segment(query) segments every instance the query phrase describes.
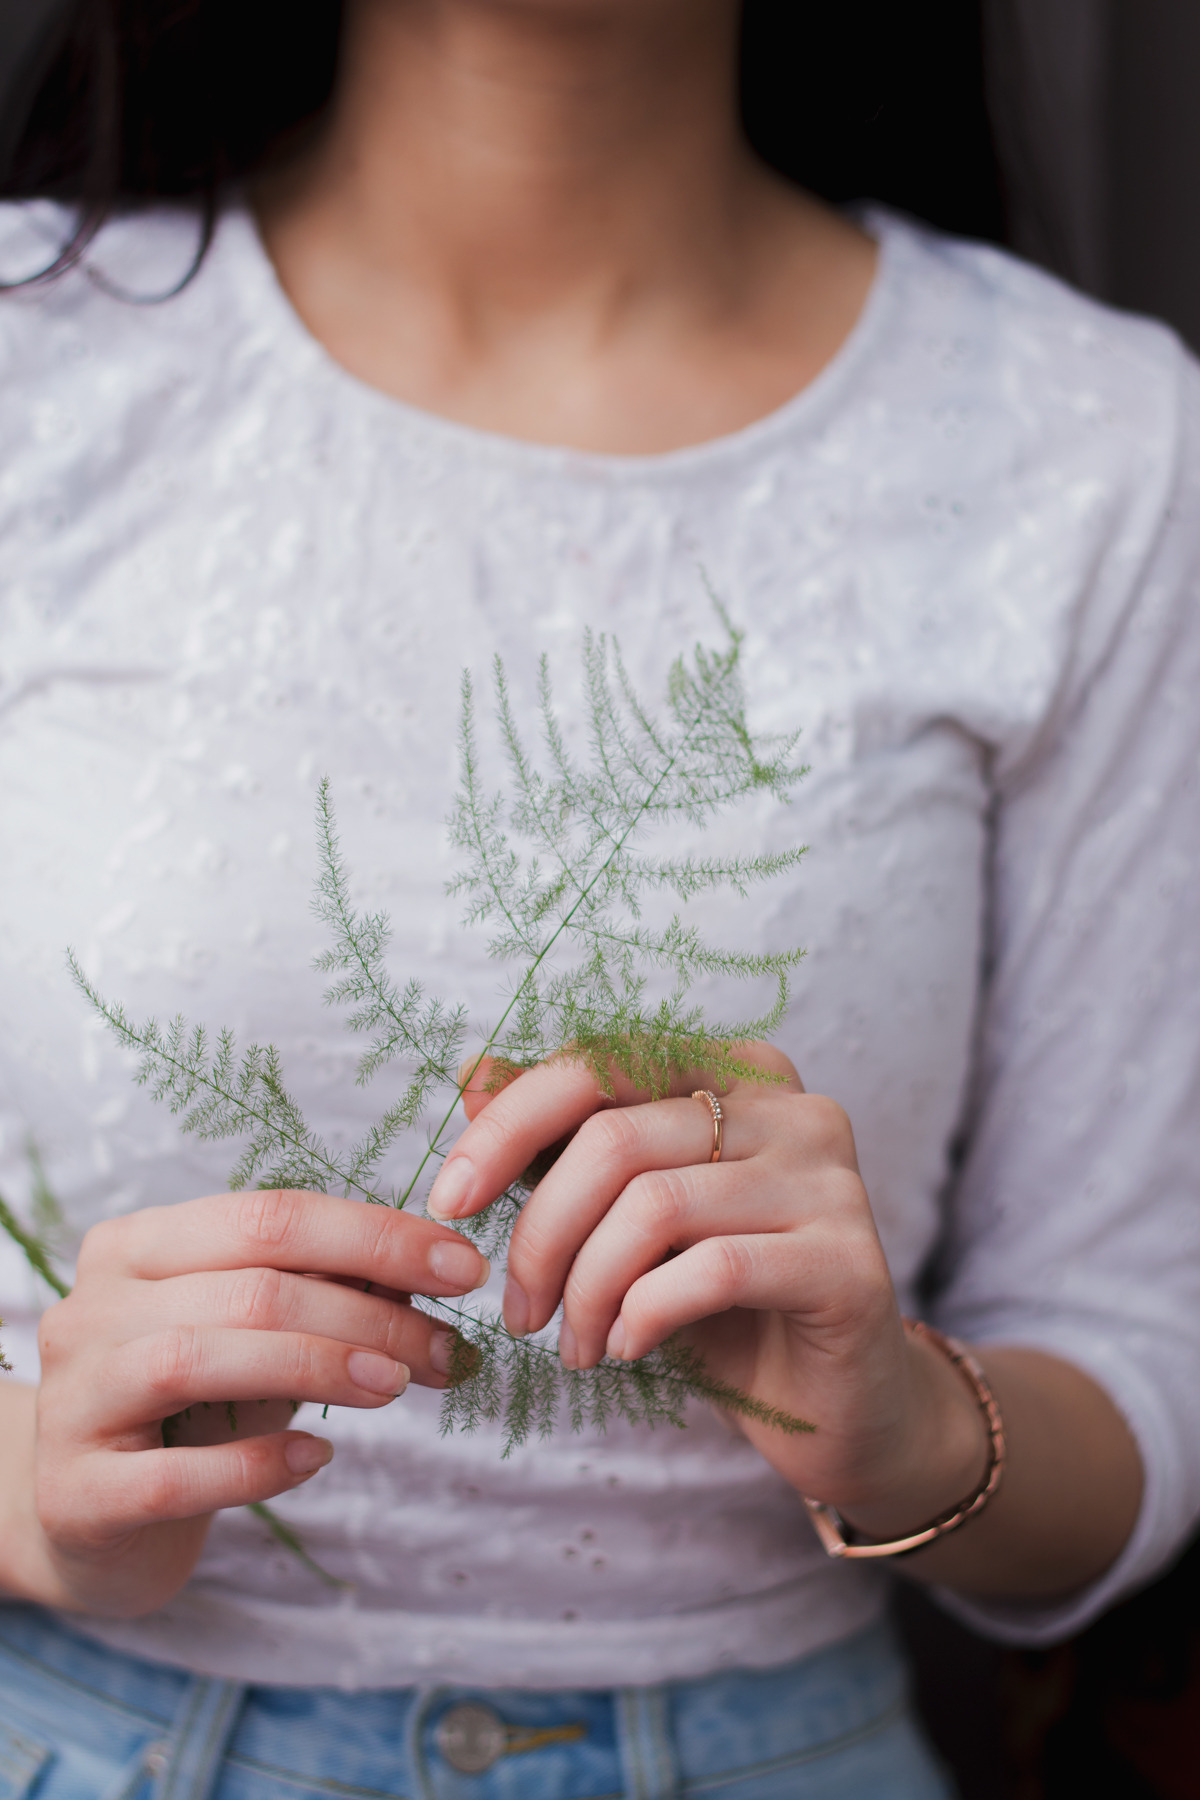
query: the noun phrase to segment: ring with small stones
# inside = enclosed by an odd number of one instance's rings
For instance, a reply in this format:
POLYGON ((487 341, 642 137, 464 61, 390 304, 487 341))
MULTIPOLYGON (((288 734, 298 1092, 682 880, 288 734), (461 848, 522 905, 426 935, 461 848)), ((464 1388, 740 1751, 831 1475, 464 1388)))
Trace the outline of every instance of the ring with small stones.
POLYGON ((721 1103, 717 1096, 708 1090, 697 1090, 691 1095, 692 1099, 704 1102, 711 1111, 714 1131, 713 1147, 710 1162, 715 1163, 719 1162, 722 1154, 724 1117, 721 1103))

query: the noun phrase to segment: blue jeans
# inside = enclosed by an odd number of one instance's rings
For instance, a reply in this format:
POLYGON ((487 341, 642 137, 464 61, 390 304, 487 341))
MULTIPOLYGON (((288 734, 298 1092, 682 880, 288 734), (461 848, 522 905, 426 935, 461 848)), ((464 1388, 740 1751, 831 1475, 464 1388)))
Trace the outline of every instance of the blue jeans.
POLYGON ((821 1800, 949 1800, 952 1791, 908 1712, 903 1664, 888 1632, 880 1627, 784 1667, 636 1689, 571 1691, 473 1690, 454 1687, 361 1692, 250 1686, 204 1678, 109 1651, 74 1633, 37 1608, 0 1604, 0 1800, 399 1800, 821 1800))

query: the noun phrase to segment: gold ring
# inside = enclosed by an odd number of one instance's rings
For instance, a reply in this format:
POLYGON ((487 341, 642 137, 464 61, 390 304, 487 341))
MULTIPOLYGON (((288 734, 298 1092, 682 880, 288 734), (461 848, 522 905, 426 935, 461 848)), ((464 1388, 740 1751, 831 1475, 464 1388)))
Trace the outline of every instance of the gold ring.
POLYGON ((697 1090, 691 1095, 692 1099, 702 1101, 707 1105, 711 1112, 714 1130, 713 1150, 710 1159, 710 1163, 718 1163, 721 1158, 723 1143, 723 1113, 720 1101, 710 1090, 697 1090))

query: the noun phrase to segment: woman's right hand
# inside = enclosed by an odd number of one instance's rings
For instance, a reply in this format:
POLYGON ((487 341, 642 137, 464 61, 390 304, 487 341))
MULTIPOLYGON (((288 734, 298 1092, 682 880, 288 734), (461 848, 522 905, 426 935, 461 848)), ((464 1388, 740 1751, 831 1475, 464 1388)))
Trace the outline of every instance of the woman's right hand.
POLYGON ((403 1391, 410 1378, 431 1388, 446 1386, 454 1334, 407 1303, 407 1295, 462 1296, 486 1281, 488 1264, 472 1244, 445 1226, 358 1201, 300 1192, 256 1191, 141 1211, 96 1227, 83 1239, 74 1291, 45 1314, 40 1333, 42 1373, 31 1458, 9 1457, 7 1512, 21 1543, 4 1556, 6 1586, 33 1600, 109 1616, 137 1616, 163 1605, 188 1580, 215 1510, 267 1499, 302 1484, 330 1460, 333 1445, 304 1431, 279 1429, 297 1400, 379 1409, 403 1391), (221 1420, 232 1401, 239 1429, 218 1431, 216 1442, 163 1444, 163 1419, 207 1404, 221 1420), (22 1460, 31 1494, 12 1493, 12 1481, 22 1460))

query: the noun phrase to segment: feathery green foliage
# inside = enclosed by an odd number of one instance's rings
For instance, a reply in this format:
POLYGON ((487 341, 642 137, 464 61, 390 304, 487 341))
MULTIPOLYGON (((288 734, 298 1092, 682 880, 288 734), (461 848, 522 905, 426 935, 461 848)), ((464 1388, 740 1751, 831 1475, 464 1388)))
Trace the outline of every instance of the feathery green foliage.
MULTIPOLYGON (((34 1224, 32 1229, 26 1228, 8 1203, 0 1195, 0 1228, 19 1248, 31 1269, 60 1297, 65 1297, 70 1289, 53 1266, 53 1239, 62 1227, 62 1214, 47 1183, 36 1148, 30 1144, 28 1152, 33 1178, 33 1198, 34 1224)), ((0 1370, 11 1373, 11 1366, 0 1347, 0 1370)))
POLYGON ((600 638, 585 637, 583 665, 591 757, 585 766, 569 752, 555 711, 547 662, 541 664, 538 700, 545 767, 532 761, 517 722, 502 664, 495 664, 495 699, 511 792, 488 792, 482 779, 471 677, 464 676, 460 745, 462 784, 451 819, 452 837, 466 864, 451 890, 466 897, 466 921, 492 927, 491 956, 518 969, 510 1002, 487 1044, 491 1052, 518 1069, 568 1050, 589 1062, 597 1078, 609 1091, 614 1070, 657 1097, 668 1092, 672 1070, 705 1067, 718 1082, 759 1074, 736 1054, 739 1041, 770 1035, 782 1021, 797 951, 762 956, 712 948, 677 911, 663 928, 650 928, 641 918, 645 897, 663 889, 684 903, 705 891, 730 887, 741 895, 796 863, 802 849, 748 859, 655 858, 641 848, 645 833, 681 819, 702 825, 724 806, 764 789, 783 801, 803 771, 791 762, 795 739, 771 747, 755 744, 746 723, 738 666, 740 639, 733 632, 725 652, 697 650, 691 667, 677 660, 668 683, 666 722, 652 718, 635 695, 617 651, 600 638), (774 1001, 764 1014, 724 1025, 708 1023, 688 994, 705 974, 772 982, 774 1001), (671 990, 656 1002, 648 996, 648 977, 665 971, 671 990))
MULTIPOLYGON (((463 866, 450 891, 464 898, 466 924, 490 930, 489 954, 509 972, 505 1002, 480 1051, 497 1059, 500 1077, 554 1057, 580 1058, 607 1092, 619 1073, 656 1099, 668 1093, 673 1073, 702 1069, 713 1084, 772 1079, 739 1052, 745 1041, 771 1035, 783 1018, 798 950, 756 955, 708 945, 683 910, 696 896, 724 888, 742 896, 796 864, 803 849, 743 858, 654 855, 646 840, 672 824, 705 825, 717 812, 764 792, 784 802, 804 771, 794 762, 795 738, 765 744, 749 732, 739 669, 740 637, 726 622, 727 643, 672 666, 663 714, 654 716, 636 695, 615 646, 588 635, 582 656, 587 755, 572 750, 557 714, 545 659, 538 682, 539 752, 529 750, 501 662, 494 670, 495 720, 508 781, 496 791, 486 785, 473 683, 464 675, 460 731, 461 787, 448 823, 463 866), (708 1021, 692 995, 698 979, 712 976, 768 986, 766 1010, 721 1024, 708 1021), (647 901, 662 894, 677 906, 664 924, 646 922, 647 901)), ((136 1022, 97 992, 72 954, 69 965, 80 990, 138 1062, 136 1077, 199 1138, 243 1140, 229 1183, 335 1192, 402 1208, 430 1181, 467 1081, 458 1072, 469 1025, 466 1010, 388 973, 389 920, 354 908, 327 783, 320 784, 317 811, 319 872, 313 908, 332 938, 316 967, 329 978, 325 1003, 347 1009, 347 1026, 368 1041, 356 1068, 362 1086, 399 1065, 402 1091, 349 1149, 333 1148, 311 1129, 285 1083, 278 1050, 185 1023, 136 1022), (403 1143, 433 1112, 425 1148, 396 1180, 384 1176, 403 1143)), ((607 1362, 594 1371, 567 1372, 546 1342, 511 1339, 496 1318, 458 1303, 426 1303, 459 1332, 459 1362, 444 1405, 444 1429, 501 1421, 507 1452, 534 1432, 549 1433, 564 1410, 576 1428, 615 1418, 681 1424, 688 1396, 699 1396, 789 1432, 808 1426, 710 1378, 695 1352, 674 1341, 634 1364, 607 1362)), ((528 1186, 517 1185, 466 1228, 492 1255, 503 1254, 528 1186)))
MULTIPOLYGON (((25 1227, 4 1199, 0 1196, 0 1228, 21 1250, 33 1271, 61 1298, 69 1294, 70 1288, 52 1266, 50 1248, 46 1240, 44 1228, 40 1234, 25 1227)), ((38 1197, 35 1193, 35 1208, 38 1197)))

